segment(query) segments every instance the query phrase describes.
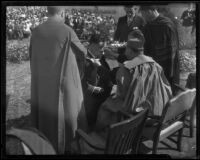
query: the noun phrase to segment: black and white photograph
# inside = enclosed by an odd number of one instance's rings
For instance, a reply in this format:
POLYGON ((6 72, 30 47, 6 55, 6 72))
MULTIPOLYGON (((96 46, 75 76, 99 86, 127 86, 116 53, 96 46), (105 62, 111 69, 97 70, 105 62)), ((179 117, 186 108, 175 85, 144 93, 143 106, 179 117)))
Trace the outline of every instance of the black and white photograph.
POLYGON ((18 155, 52 155, 73 156, 82 155, 86 156, 93 155, 143 155, 147 157, 163 155, 173 159, 199 159, 197 139, 198 139, 196 92, 196 54, 197 50, 196 35, 196 10, 198 4, 191 2, 145 3, 137 4, 132 1, 120 4, 96 3, 70 5, 56 4, 50 6, 46 0, 45 5, 32 5, 27 3, 23 5, 6 5, 5 10, 5 40, 5 96, 5 119, 4 126, 5 142, 4 146, 5 156, 18 155))

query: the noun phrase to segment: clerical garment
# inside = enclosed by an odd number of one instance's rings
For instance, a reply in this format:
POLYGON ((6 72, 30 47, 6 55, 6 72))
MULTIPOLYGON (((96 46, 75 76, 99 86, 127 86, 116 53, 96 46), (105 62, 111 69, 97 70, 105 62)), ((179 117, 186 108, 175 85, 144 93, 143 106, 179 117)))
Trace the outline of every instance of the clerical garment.
MULTIPOLYGON (((64 152, 70 150, 70 144, 74 138, 76 129, 81 128, 86 131, 87 129, 87 123, 83 101, 83 96, 80 75, 77 63, 78 62, 79 66, 83 65, 81 60, 86 52, 77 37, 75 33, 71 28, 64 24, 61 19, 49 18, 48 20, 34 29, 32 35, 30 45, 31 85, 31 117, 32 127, 36 128, 44 134, 50 141, 56 150, 58 154, 64 154, 64 152), (80 59, 76 61, 76 57, 80 59)), ((82 62, 84 62, 83 58, 82 62)))
POLYGON ((122 110, 131 113, 139 107, 146 101, 149 101, 150 105, 149 112, 150 115, 161 115, 164 107, 168 101, 172 96, 171 88, 167 80, 164 75, 162 68, 151 58, 143 55, 140 55, 133 59, 134 60, 126 61, 124 63, 119 69, 116 76, 117 82, 117 97, 115 98, 109 97, 101 106, 98 113, 96 127, 97 130, 102 129, 113 123, 117 122, 117 111, 122 110))
POLYGON ((160 65, 161 65, 164 71, 166 77, 171 85, 175 83, 179 84, 179 79, 180 74, 179 65, 179 59, 178 55, 179 47, 179 43, 178 32, 176 27, 174 23, 168 18, 160 15, 156 19, 151 22, 146 24, 144 30, 145 42, 144 49, 144 54, 151 57, 160 65))

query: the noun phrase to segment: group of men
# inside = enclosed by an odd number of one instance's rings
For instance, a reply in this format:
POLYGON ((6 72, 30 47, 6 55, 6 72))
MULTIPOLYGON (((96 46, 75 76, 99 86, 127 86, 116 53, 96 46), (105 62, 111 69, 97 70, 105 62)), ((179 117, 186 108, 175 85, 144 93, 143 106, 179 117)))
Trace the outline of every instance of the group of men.
MULTIPOLYGON (((76 130, 80 128, 87 132, 89 128, 86 115, 82 82, 84 78, 87 50, 81 43, 74 31, 64 23, 63 11, 62 7, 48 6, 48 17, 47 21, 35 28, 32 32, 30 44, 31 85, 31 114, 32 126, 40 131, 49 139, 53 146, 59 154, 63 154, 71 149, 71 144, 75 137, 76 130)), ((178 39, 176 29, 170 19, 162 16, 158 13, 155 7, 149 6, 140 6, 142 17, 136 15, 132 6, 125 6, 126 16, 119 19, 114 39, 121 42, 126 41, 127 45, 123 53, 117 53, 109 48, 105 49, 105 55, 116 55, 116 61, 121 58, 116 75, 116 84, 113 88, 112 93, 100 106, 97 112, 95 129, 100 130, 109 125, 116 122, 116 111, 123 110, 130 113, 134 111, 139 112, 145 108, 141 104, 147 101, 150 103, 149 114, 154 115, 161 115, 163 109, 168 100, 172 97, 171 85, 179 80, 175 78, 179 74, 177 64, 178 39), (147 23, 145 25, 144 18, 147 23)))

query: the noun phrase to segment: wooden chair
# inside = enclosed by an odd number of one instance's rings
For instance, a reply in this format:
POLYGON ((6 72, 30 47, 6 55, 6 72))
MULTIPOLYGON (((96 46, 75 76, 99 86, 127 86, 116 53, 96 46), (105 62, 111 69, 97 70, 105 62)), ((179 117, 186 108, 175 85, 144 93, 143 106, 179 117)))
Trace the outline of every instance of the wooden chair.
MULTIPOLYGON (((185 87, 181 87, 181 86, 176 84, 174 85, 175 89, 175 93, 176 95, 183 91, 185 91, 188 89, 186 88, 191 89, 196 88, 196 72, 192 73, 191 72, 188 76, 188 77, 185 87)), ((193 102, 192 107, 190 108, 187 117, 188 115, 189 120, 185 119, 188 121, 189 121, 189 125, 190 135, 191 139, 193 137, 195 122, 196 105, 196 95, 195 98, 193 102)))
MULTIPOLYGON (((193 134, 194 130, 193 132, 194 127, 195 115, 196 111, 195 113, 196 109, 196 96, 195 99, 191 108, 189 112, 189 123, 190 133, 190 137, 193 137, 193 134)), ((194 73, 190 73, 188 76, 187 82, 185 88, 187 88, 191 89, 196 88, 196 72, 192 72, 194 73)))
POLYGON ((149 120, 148 119, 146 124, 143 130, 143 138, 147 140, 152 140, 153 142, 153 152, 151 153, 155 154, 157 153, 157 149, 158 143, 166 138, 170 139, 170 136, 175 133, 178 132, 178 138, 176 144, 177 144, 177 148, 180 152, 181 150, 181 145, 182 135, 184 127, 185 118, 188 111, 191 107, 193 103, 193 101, 196 95, 196 89, 191 89, 193 90, 187 90, 179 94, 173 98, 167 103, 165 108, 164 108, 161 116, 157 116, 153 117, 149 120), (148 122, 149 121, 151 121, 151 123, 148 122))
MULTIPOLYGON (((82 151, 83 146, 81 146, 80 140, 93 149, 95 149, 91 152, 87 152, 87 154, 117 154, 137 154, 138 152, 138 146, 140 142, 141 138, 141 134, 148 114, 148 109, 146 109, 142 111, 137 115, 136 116, 132 116, 124 112, 120 111, 118 115, 121 115, 117 117, 124 117, 129 118, 117 123, 110 125, 106 131, 106 136, 102 136, 101 133, 97 133, 93 132, 89 134, 84 133, 81 129, 77 130, 77 143, 79 151, 79 153, 84 153, 86 152, 82 151)), ((117 119, 120 120, 121 118, 117 119)))

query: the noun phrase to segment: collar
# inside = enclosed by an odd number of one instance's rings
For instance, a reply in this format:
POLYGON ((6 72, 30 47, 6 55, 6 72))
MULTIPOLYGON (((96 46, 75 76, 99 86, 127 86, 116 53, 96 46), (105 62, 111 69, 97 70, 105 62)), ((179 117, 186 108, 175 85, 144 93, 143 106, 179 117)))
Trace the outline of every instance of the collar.
POLYGON ((64 20, 59 16, 50 16, 52 17, 48 17, 48 21, 54 21, 63 22, 64 24, 64 20))
POLYGON ((125 68, 129 69, 129 70, 141 64, 149 62, 156 62, 150 57, 146 56, 142 54, 139 55, 131 60, 126 61, 123 63, 125 68))

